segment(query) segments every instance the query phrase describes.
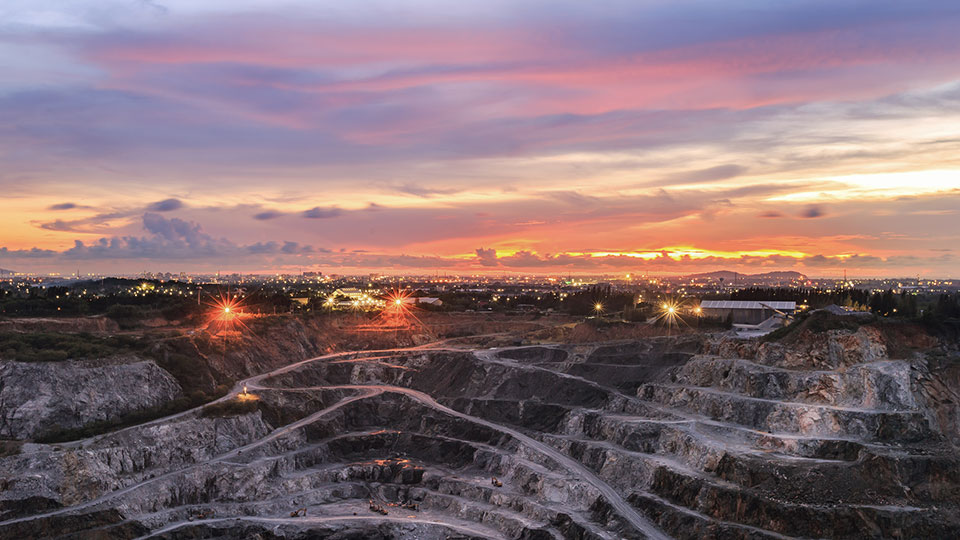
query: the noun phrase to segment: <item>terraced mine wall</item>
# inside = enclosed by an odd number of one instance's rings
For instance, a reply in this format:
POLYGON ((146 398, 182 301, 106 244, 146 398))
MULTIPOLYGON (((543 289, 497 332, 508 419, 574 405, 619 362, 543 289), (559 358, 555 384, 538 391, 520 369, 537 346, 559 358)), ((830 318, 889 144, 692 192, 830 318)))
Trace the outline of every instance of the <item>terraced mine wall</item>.
POLYGON ((175 378, 152 361, 134 357, 114 359, 110 361, 44 362, 0 362, 0 439, 30 439, 47 432, 67 428, 79 428, 88 423, 107 420, 140 410, 160 406, 182 395, 182 388, 175 378))
POLYGON ((253 409, 224 407, 222 416, 195 410, 95 438, 59 445, 26 445, 20 454, 0 459, 0 537, 52 536, 138 538, 245 537, 598 539, 633 538, 953 538, 960 530, 960 472, 948 375, 953 353, 892 358, 882 332, 863 327, 809 334, 796 343, 733 341, 696 335, 611 343, 466 350, 447 345, 334 353, 298 362, 250 359, 234 372, 251 394, 245 398, 236 387, 221 403, 255 403, 253 409))
MULTIPOLYGON (((297 360, 344 348, 371 348, 395 346, 398 334, 353 336, 346 334, 326 319, 278 317, 253 324, 243 332, 237 332, 224 339, 201 331, 188 334, 176 330, 172 335, 146 333, 138 350, 91 358, 70 358, 60 361, 19 361, 17 353, 0 351, 0 439, 26 440, 51 438, 51 434, 64 432, 58 440, 110 429, 111 424, 128 419, 136 422, 189 408, 221 396, 239 379, 270 370, 297 360)), ((52 337, 69 336, 75 341, 96 340, 117 332, 116 323, 104 318, 69 320, 25 320, 3 321, 0 328, 19 333, 39 332, 52 337)), ((412 343, 424 337, 400 334, 401 341, 412 343)))

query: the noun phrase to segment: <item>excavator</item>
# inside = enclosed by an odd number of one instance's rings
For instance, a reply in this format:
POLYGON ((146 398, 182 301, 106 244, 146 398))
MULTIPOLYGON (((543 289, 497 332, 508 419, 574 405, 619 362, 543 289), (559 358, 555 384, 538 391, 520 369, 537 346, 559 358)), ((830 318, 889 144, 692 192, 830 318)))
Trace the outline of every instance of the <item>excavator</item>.
POLYGON ((192 514, 188 517, 188 521, 192 521, 196 519, 206 519, 214 517, 216 511, 212 509, 207 510, 201 510, 194 514, 192 514))
POLYGON ((378 513, 382 515, 388 515, 388 511, 384 507, 378 503, 375 503, 373 499, 369 499, 369 509, 374 512, 378 513))

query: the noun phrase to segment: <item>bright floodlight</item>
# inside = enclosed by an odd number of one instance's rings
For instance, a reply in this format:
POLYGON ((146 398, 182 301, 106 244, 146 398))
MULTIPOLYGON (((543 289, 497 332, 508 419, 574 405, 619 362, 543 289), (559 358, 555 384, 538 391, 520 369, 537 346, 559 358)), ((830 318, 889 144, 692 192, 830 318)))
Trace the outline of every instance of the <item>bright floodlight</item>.
POLYGON ((225 313, 229 313, 230 311, 230 307, 224 307, 224 311, 225 313))
POLYGON ((602 311, 603 309, 603 304, 599 302, 598 302, 594 305, 594 309, 597 311, 602 311))
POLYGON ((403 300, 399 298, 394 301, 395 305, 399 306, 403 304, 403 300))
POLYGON ((667 311, 672 314, 675 313, 676 309, 674 306, 669 306, 671 307, 668 307, 667 311))

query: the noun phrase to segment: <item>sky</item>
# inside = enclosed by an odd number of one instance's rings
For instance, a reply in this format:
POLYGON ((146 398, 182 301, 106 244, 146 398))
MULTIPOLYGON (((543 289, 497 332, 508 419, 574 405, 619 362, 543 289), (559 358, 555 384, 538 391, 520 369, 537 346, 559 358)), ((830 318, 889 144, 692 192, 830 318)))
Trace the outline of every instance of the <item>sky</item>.
POLYGON ((173 0, 4 0, 0 5, 0 268, 26 272, 242 271, 247 272, 407 273, 674 274, 726 269, 749 273, 791 269, 812 276, 960 276, 960 3, 954 1, 818 0, 441 1, 173 0))

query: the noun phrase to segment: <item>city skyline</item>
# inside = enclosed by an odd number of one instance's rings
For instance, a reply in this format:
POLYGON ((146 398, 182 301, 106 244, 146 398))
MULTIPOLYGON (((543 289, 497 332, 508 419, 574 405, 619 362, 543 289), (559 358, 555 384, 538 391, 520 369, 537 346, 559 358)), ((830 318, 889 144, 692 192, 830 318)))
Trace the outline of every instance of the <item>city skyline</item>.
POLYGON ((960 6, 947 2, 797 2, 775 7, 759 2, 497 2, 446 4, 432 1, 330 3, 208 0, 64 2, 15 0, 0 7, 0 157, 0 231, 0 268, 32 273, 84 271, 123 274, 150 271, 395 273, 684 274, 726 269, 750 274, 790 269, 815 277, 915 276, 957 278, 960 147, 960 6))

